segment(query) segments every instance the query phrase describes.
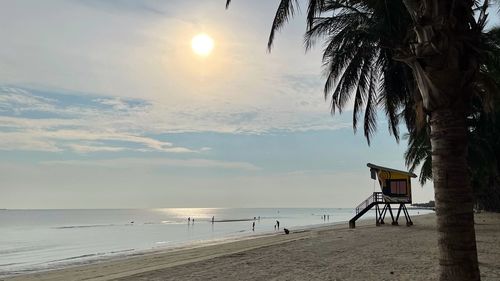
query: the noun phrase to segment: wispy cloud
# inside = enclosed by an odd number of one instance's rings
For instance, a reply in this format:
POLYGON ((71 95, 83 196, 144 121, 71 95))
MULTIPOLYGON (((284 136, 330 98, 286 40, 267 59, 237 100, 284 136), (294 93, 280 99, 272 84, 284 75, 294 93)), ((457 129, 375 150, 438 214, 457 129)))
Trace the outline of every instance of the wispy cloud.
POLYGON ((64 150, 55 141, 51 140, 34 137, 27 132, 0 132, 0 150, 12 150, 35 151, 60 152, 64 150))
POLYGON ((86 166, 97 167, 120 168, 143 167, 148 167, 152 166, 159 167, 163 166, 174 167, 205 168, 213 168, 230 169, 252 171, 260 170, 260 168, 253 164, 245 162, 237 162, 201 159, 193 158, 195 159, 178 159, 156 158, 118 158, 114 159, 92 160, 73 160, 51 161, 45 161, 40 164, 55 166, 86 166))
POLYGON ((101 152, 117 152, 127 150, 126 148, 122 147, 107 146, 101 145, 97 145, 73 144, 69 144, 68 147, 72 150, 79 153, 101 152))
POLYGON ((46 98, 38 96, 33 95, 29 92, 25 90, 20 88, 6 87, 1 87, 0 90, 1 93, 0 98, 0 113, 12 113, 16 115, 22 114, 22 112, 29 111, 37 111, 44 112, 56 110, 52 104, 53 100, 46 98))
MULTIPOLYGON (((128 132, 100 131, 92 128, 66 129, 53 129, 50 125, 46 126, 30 119, 18 120, 21 118, 4 118, 0 117, 0 127, 14 128, 17 130, 4 132, 0 130, 0 150, 20 150, 49 151, 53 152, 57 151, 70 150, 75 152, 84 153, 102 151, 106 151, 110 152, 115 151, 131 150, 142 151, 152 151, 176 153, 191 153, 197 151, 186 147, 176 146, 171 143, 158 140, 153 138, 135 135, 128 132), (20 127, 4 121, 14 119, 17 124, 24 124, 35 128, 20 127), (122 143, 118 146, 107 146, 102 144, 108 141, 114 141, 122 143), (137 147, 131 147, 130 144, 135 144, 140 145, 137 147)), ((61 126, 57 121, 54 127, 61 126)))
POLYGON ((159 2, 155 1, 138 1, 122 0, 118 1, 114 0, 78 0, 77 2, 83 5, 110 12, 118 12, 141 13, 146 13, 155 14, 161 16, 165 16, 169 14, 167 12, 156 5, 159 2))
POLYGON ((7 150, 62 151, 67 150, 82 153, 105 151, 110 152, 128 150, 169 152, 176 153, 196 152, 191 149, 175 145, 170 142, 160 140, 142 135, 147 132, 135 126, 127 125, 127 118, 136 113, 143 111, 148 105, 140 100, 123 100, 119 98, 94 98, 90 96, 74 96, 57 94, 51 95, 43 92, 35 93, 27 89, 12 87, 1 87, 0 92, 0 150, 7 150), (122 143, 114 146, 104 145, 109 141, 122 143), (134 144, 138 146, 134 147, 126 144, 134 144))
POLYGON ((189 153, 206 151, 211 149, 203 146, 190 148, 154 137, 170 133, 195 132, 210 132, 244 134, 259 134, 280 131, 298 131, 334 129, 347 127, 350 123, 334 122, 325 114, 305 108, 277 109, 265 105, 240 107, 231 105, 226 108, 192 104, 174 107, 169 106, 158 101, 91 95, 87 94, 51 92, 13 86, 0 88, 0 150, 70 151, 79 153, 132 151, 153 151, 171 153, 189 153))

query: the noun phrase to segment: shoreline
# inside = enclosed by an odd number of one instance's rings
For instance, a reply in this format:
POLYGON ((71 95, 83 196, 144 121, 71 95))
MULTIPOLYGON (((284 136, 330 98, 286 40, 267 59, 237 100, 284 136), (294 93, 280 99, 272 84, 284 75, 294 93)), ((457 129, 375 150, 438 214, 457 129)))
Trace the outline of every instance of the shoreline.
MULTIPOLYGON (((79 254, 64 256, 60 258, 47 259, 47 261, 9 268, 10 260, 4 259, 5 270, 0 270, 0 280, 17 276, 33 274, 50 271, 64 269, 70 267, 84 266, 104 262, 131 257, 157 253, 161 253, 167 251, 175 251, 243 240, 250 239, 255 239, 264 236, 280 234, 284 232, 274 230, 270 229, 262 231, 263 227, 254 232, 249 229, 243 231, 241 227, 229 233, 221 233, 224 235, 208 238, 202 237, 193 240, 177 242, 162 242, 160 245, 148 248, 134 247, 134 244, 124 244, 124 248, 110 251, 101 251, 97 249, 79 254)), ((327 227, 332 225, 346 223, 346 218, 341 218, 345 220, 335 221, 310 221, 309 224, 300 224, 294 225, 295 221, 282 226, 296 231, 321 227, 327 227)), ((216 220, 216 224, 228 222, 239 222, 243 219, 227 219, 223 220, 216 220)), ((80 228, 79 224, 78 227, 64 225, 51 227, 53 229, 80 228)), ((197 220, 198 224, 208 225, 212 221, 208 220, 197 220)), ((269 221, 269 217, 263 217, 263 220, 269 221)), ((102 224, 106 226, 113 226, 116 224, 102 224)), ((146 222, 139 225, 148 225, 151 223, 146 222)), ((253 221, 253 219, 246 219, 243 221, 253 221)), ((184 225, 184 223, 176 223, 179 225, 184 225)), ((369 216, 366 220, 371 220, 369 216)), ((276 220, 273 217, 271 221, 276 220)), ((21 263, 12 263, 14 265, 21 263)), ((341 207, 336 209, 342 210, 341 207)), ((287 219, 286 215, 283 219, 287 219)), ((269 227, 267 224, 263 226, 269 227)), ((123 209, 128 211, 130 209, 123 209)))
MULTIPOLYGON (((103 263, 112 263, 130 259, 134 259, 154 255, 173 254, 184 251, 196 250, 201 248, 210 247, 215 247, 221 245, 241 242, 244 241, 284 235, 283 227, 278 231, 269 231, 245 235, 235 235, 211 239, 192 241, 165 247, 137 250, 132 249, 120 251, 115 254, 98 256, 96 254, 93 258, 77 261, 70 261, 79 257, 68 258, 66 263, 62 259, 60 262, 45 268, 41 267, 33 269, 26 269, 10 274, 0 275, 0 281, 7 280, 17 280, 18 277, 22 277, 34 275, 41 275, 56 271, 69 270, 75 268, 91 267, 103 263)), ((339 221, 337 222, 314 224, 288 227, 292 232, 292 234, 306 232, 326 228, 328 229, 340 225, 349 223, 346 221, 339 221)), ((360 222, 373 220, 373 218, 359 219, 360 222)))
MULTIPOLYGON (((245 237, 241 240, 172 250, 166 250, 104 261, 98 263, 36 273, 14 276, 0 280, 18 281, 49 280, 57 281, 76 280, 104 281, 108 280, 127 281, 146 280, 150 281, 235 280, 413 280, 437 280, 438 259, 437 234, 434 214, 426 214, 413 217, 414 225, 410 227, 404 225, 394 226, 387 224, 377 227, 371 218, 359 221, 355 229, 349 229, 347 222, 310 228, 296 228, 288 235, 278 233, 254 237, 245 237)), ((500 213, 480 213, 475 215, 478 253, 482 281, 500 280, 500 235, 500 213)))
POLYGON ((210 216, 206 215, 210 210, 196 209, 187 211, 173 208, 171 209, 142 209, 138 211, 134 209, 121 209, 117 211, 88 209, 84 211, 78 210, 44 210, 40 212, 33 210, 13 210, 5 214, 6 221, 13 221, 13 227, 7 225, 2 250, 7 249, 6 255, 0 256, 0 279, 16 275, 27 274, 104 261, 125 256, 211 244, 250 238, 266 234, 274 234, 273 226, 278 218, 284 227, 295 229, 306 226, 327 225, 336 221, 346 220, 353 209, 331 208, 326 210, 291 208, 283 210, 280 215, 279 210, 258 208, 222 209, 216 214, 219 219, 211 225, 210 216), (247 218, 261 215, 262 221, 256 221, 255 231, 252 231, 250 218, 241 223, 240 218, 247 218), (336 218, 328 222, 319 219, 319 215, 314 214, 329 212, 336 218), (196 224, 185 224, 185 218, 197 216, 196 224), (234 223, 219 223, 224 222, 232 221, 234 223), (35 218, 41 216, 41 221, 35 218), (16 239, 21 243, 15 244, 16 239))
MULTIPOLYGON (((192 241, 169 247, 147 249, 145 250, 126 250, 121 253, 113 255, 103 256, 75 262, 60 263, 46 269, 40 268, 32 270, 26 270, 26 272, 2 275, 0 275, 0 281, 9 280, 15 280, 33 275, 39 276, 48 273, 95 266, 104 263, 112 263, 154 255, 173 254, 184 251, 189 251, 207 247, 216 247, 220 245, 236 243, 272 237, 285 235, 282 228, 278 231, 266 231, 266 232, 240 236, 237 235, 213 239, 196 241, 192 241)), ((295 234, 300 233, 324 229, 332 229, 344 224, 348 226, 348 221, 337 221, 339 222, 323 223, 289 227, 291 234, 295 234)), ((361 225, 373 220, 375 218, 367 218, 358 220, 361 225)), ((423 216, 427 214, 420 214, 415 216, 423 216)), ((101 279, 105 281, 110 279, 101 279)), ((34 280, 39 280, 35 278, 34 280)))
MULTIPOLYGON (((348 229, 348 223, 344 221, 332 223, 325 225, 314 225, 292 228, 290 235, 285 235, 282 231, 225 239, 214 241, 205 241, 198 244, 193 244, 171 248, 155 249, 130 254, 114 256, 81 264, 74 264, 59 268, 19 274, 0 278, 0 280, 21 280, 25 281, 36 280, 68 280, 69 275, 71 280, 110 280, 168 268, 200 262, 255 250, 265 247, 275 247, 284 243, 292 243, 306 239, 312 239, 322 232, 353 231, 348 229)), ((358 221, 356 229, 363 233, 366 229, 372 229, 376 228, 373 218, 367 218, 358 221)), ((434 214, 414 215, 416 222, 425 218, 433 218, 434 214)), ((399 228, 406 228, 406 226, 399 226, 399 228)))

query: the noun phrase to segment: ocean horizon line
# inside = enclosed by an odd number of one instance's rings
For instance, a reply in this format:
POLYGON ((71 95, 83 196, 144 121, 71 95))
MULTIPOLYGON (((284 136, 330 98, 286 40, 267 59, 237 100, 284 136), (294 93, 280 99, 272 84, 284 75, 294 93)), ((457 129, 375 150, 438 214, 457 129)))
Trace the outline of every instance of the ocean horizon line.
POLYGON ((355 204, 351 207, 292 207, 132 207, 126 208, 128 207, 104 208, 0 208, 0 211, 11 210, 144 210, 167 209, 355 209, 355 204))

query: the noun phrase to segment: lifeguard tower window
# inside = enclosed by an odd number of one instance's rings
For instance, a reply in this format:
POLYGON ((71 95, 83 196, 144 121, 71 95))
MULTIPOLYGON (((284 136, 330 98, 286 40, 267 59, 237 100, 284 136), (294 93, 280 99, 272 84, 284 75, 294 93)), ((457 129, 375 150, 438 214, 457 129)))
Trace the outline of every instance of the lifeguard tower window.
POLYGON ((403 197, 408 195, 407 182, 407 181, 403 179, 399 179, 399 180, 394 179, 392 180, 386 180, 386 185, 388 193, 387 195, 395 197, 403 197))

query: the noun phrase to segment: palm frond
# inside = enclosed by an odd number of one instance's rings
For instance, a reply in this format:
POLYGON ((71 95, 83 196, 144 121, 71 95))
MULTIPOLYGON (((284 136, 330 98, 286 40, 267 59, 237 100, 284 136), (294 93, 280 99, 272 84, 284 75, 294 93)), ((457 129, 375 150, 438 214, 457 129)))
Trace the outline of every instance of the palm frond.
POLYGON ((270 51, 274 42, 275 32, 280 30, 286 22, 288 22, 289 18, 294 15, 295 9, 294 5, 298 7, 298 0, 281 0, 275 15, 272 25, 271 30, 268 41, 268 50, 270 51))
POLYGON ((313 26, 313 22, 314 20, 321 12, 325 3, 325 0, 309 0, 308 8, 307 13, 307 28, 309 29, 313 26))
POLYGON ((362 106, 364 105, 368 91, 369 82, 369 78, 371 67, 372 66, 369 61, 364 61, 361 69, 359 77, 354 100, 353 117, 353 129, 355 133, 357 130, 357 125, 359 116, 361 112, 362 106))
POLYGON ((421 170, 419 176, 419 183, 422 185, 424 185, 427 181, 432 180, 432 157, 429 157, 425 158, 423 165, 422 163, 421 170))
POLYGON ((366 104, 364 120, 364 134, 368 144, 369 146, 371 142, 371 135, 375 132, 376 128, 376 94, 377 96, 376 89, 376 72, 372 70, 370 78, 370 83, 368 89, 368 96, 366 104))
MULTIPOLYGON (((373 56, 372 49, 362 45, 356 51, 343 70, 342 74, 337 77, 340 77, 334 88, 331 98, 331 103, 333 111, 336 107, 341 113, 350 97, 359 84, 360 78, 364 79, 374 70, 371 68, 362 70, 364 65, 372 65, 373 56), (365 77, 361 77, 362 73, 365 77)), ((335 73, 331 73, 327 76, 336 76, 335 73)), ((327 89, 328 90, 325 86, 325 94, 327 89)))
POLYGON ((412 116, 407 116, 408 112, 403 113, 402 108, 411 105, 407 102, 411 99, 412 89, 412 78, 408 73, 410 71, 406 65, 398 63, 391 59, 394 53, 388 50, 384 50, 382 53, 378 62, 383 73, 379 86, 379 97, 378 104, 382 106, 385 112, 388 122, 388 126, 389 132, 395 137, 396 141, 399 141, 399 126, 400 120, 408 121, 414 117, 412 116))
POLYGON ((407 149, 404 154, 405 162, 410 171, 413 172, 417 169, 417 167, 421 166, 421 171, 419 177, 419 182, 423 185, 427 180, 432 179, 432 159, 431 146, 429 134, 430 129, 428 124, 425 129, 418 131, 413 131, 406 135, 408 139, 408 145, 407 149))
POLYGON ((404 27, 398 26, 408 20, 408 15, 388 17, 387 8, 404 10, 401 2, 398 6, 392 2, 383 5, 378 3, 359 0, 348 1, 324 1, 320 14, 331 13, 331 16, 318 16, 312 19, 304 37, 304 44, 307 50, 313 47, 317 40, 324 40, 325 44, 323 51, 323 73, 326 78, 324 88, 325 99, 331 99, 331 111, 333 115, 337 110, 340 114, 352 97, 354 102, 353 117, 353 130, 356 132, 361 109, 365 111, 364 118, 364 132, 368 142, 376 128, 376 111, 380 104, 383 108, 389 121, 389 131, 399 141, 399 123, 402 118, 408 123, 415 115, 408 111, 403 113, 401 109, 409 102, 410 89, 414 86, 407 83, 411 70, 403 68, 403 64, 392 60, 394 51, 386 46, 394 45, 393 41, 405 35, 404 27))

